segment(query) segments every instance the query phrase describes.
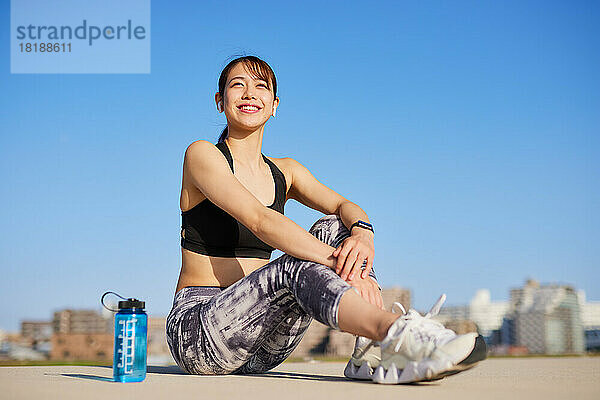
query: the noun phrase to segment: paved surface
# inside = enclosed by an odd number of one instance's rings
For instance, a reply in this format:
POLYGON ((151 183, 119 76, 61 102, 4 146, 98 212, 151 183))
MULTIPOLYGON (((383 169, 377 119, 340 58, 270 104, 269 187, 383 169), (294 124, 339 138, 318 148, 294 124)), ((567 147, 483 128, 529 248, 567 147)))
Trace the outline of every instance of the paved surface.
POLYGON ((313 363, 286 363, 265 374, 241 376, 197 376, 184 374, 176 367, 149 366, 146 381, 139 383, 112 383, 112 369, 107 367, 61 366, 31 367, 0 367, 0 399, 118 399, 265 399, 289 400, 296 399, 359 399, 363 400, 380 399, 458 399, 465 400, 500 399, 504 400, 529 399, 600 399, 600 357, 575 357, 571 358, 531 358, 486 360, 473 369, 437 382, 409 385, 381 385, 370 382, 350 381, 343 377, 344 363, 319 362, 313 363))

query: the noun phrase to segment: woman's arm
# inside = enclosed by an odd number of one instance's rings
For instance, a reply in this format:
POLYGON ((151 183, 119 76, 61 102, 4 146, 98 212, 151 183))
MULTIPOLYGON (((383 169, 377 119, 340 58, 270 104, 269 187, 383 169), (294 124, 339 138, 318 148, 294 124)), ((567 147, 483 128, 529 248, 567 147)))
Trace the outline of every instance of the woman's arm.
POLYGON ((335 248, 321 241, 298 225, 290 219, 277 211, 265 207, 262 214, 261 221, 255 233, 261 240, 282 251, 297 258, 317 262, 333 269, 336 267, 336 259, 333 255, 335 248))
MULTIPOLYGON (((367 215, 361 207, 354 203, 350 201, 345 201, 338 207, 338 214, 341 218, 345 226, 350 227, 355 221, 361 220, 370 223, 367 215)), ((364 231, 373 233, 369 231, 359 227, 354 226, 352 229, 351 233, 359 232, 364 231)))
POLYGON ((262 240, 268 244, 286 253, 299 258, 316 262, 334 269, 336 258, 332 256, 334 248, 321 241, 288 218, 276 211, 265 206, 250 192, 245 188, 233 174, 224 155, 211 143, 207 141, 200 140, 191 144, 185 152, 184 169, 185 177, 206 196, 209 200, 241 223, 262 240))
MULTIPOLYGON (((373 232, 355 226, 351 231, 351 236, 345 239, 339 247, 334 251, 333 255, 336 259, 336 273, 354 287, 365 300, 383 309, 383 302, 379 286, 372 268, 374 253, 373 232), (367 266, 361 274, 357 273, 365 258, 367 262, 367 266)), ((303 166, 293 158, 285 158, 286 168, 292 172, 292 183, 288 196, 309 207, 327 214, 338 214, 346 227, 350 227, 353 223, 360 219, 369 223, 367 215, 360 207, 321 183, 303 166)))
MULTIPOLYGON (((366 214, 360 207, 321 183, 311 174, 307 168, 292 158, 285 158, 287 165, 292 174, 292 185, 289 191, 289 197, 294 199, 309 207, 327 214, 338 214, 347 228, 360 219, 369 222, 366 214)), ((336 273, 345 280, 352 279, 359 270, 365 259, 367 263, 363 276, 365 278, 371 273, 374 253, 373 233, 359 227, 354 227, 351 232, 351 236, 342 243, 333 254, 336 259, 336 273)))

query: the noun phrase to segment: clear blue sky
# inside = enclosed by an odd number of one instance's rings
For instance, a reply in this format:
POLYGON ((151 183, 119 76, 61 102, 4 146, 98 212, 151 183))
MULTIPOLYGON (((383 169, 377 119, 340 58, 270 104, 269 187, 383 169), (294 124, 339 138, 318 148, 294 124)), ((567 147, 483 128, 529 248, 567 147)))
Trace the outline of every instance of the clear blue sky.
MULTIPOLYGON (((180 266, 180 220, 179 199, 183 154, 188 144, 197 139, 216 141, 225 121, 213 105, 218 76, 229 57, 240 53, 255 54, 269 62, 277 74, 281 102, 276 118, 267 123, 262 152, 272 157, 293 157, 305 165, 320 181, 364 208, 375 228, 375 267, 383 286, 399 285, 412 289, 415 307, 426 309, 445 291, 450 304, 466 303, 478 288, 490 288, 494 300, 507 299, 509 290, 531 276, 543 282, 567 282, 587 291, 588 299, 600 301, 600 217, 600 131, 600 4, 591 1, 421 2, 357 3, 353 2, 249 3, 220 2, 152 3, 151 75, 11 75, 9 55, 9 0, 1 1, 0 118, 0 329, 17 330, 21 319, 50 319, 53 311, 66 307, 98 308, 100 295, 108 289, 146 300, 149 314, 166 315, 170 308, 180 266)), ((307 230, 321 214, 292 200, 286 204, 286 215, 307 230)))

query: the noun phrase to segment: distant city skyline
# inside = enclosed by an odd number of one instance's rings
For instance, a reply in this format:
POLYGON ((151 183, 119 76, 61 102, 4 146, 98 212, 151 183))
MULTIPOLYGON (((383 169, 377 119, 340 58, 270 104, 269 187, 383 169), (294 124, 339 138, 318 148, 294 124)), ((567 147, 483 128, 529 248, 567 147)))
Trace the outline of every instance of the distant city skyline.
MULTIPOLYGON (((261 152, 270 157, 292 157, 305 165, 318 180, 364 209, 375 229, 375 270, 382 287, 400 286, 412 290, 414 308, 425 311, 445 292, 448 305, 466 304, 477 288, 489 288, 494 300, 506 300, 510 289, 528 279, 569 284, 586 291, 590 300, 600 300, 600 212, 600 51, 600 2, 542 1, 472 2, 343 2, 274 3, 250 9, 231 2, 188 2, 182 7, 152 1, 150 74, 11 74, 9 57, 0 59, 0 110, 0 272, 0 328, 15 331, 21 319, 44 319, 53 311, 67 307, 99 309, 101 293, 110 290, 145 300, 149 315, 167 315, 171 307, 181 262, 179 201, 183 156, 187 145, 200 138, 215 143, 226 121, 213 102, 219 75, 229 58, 243 52, 264 58, 275 70, 280 101, 276 116, 266 124, 261 152)), ((287 202, 284 214, 306 230, 322 215, 295 201, 287 202)), ((0 14, 7 28, 0 31, 0 51, 9 55, 9 1, 0 3, 0 14)))
MULTIPOLYGON (((460 311, 454 311, 458 308, 467 307, 472 304, 487 303, 498 306, 501 303, 508 305, 510 298, 510 291, 515 289, 530 280, 526 280, 520 284, 516 284, 507 291, 508 294, 505 299, 493 295, 488 288, 479 288, 473 291, 468 301, 458 304, 445 302, 441 310, 446 309, 446 312, 442 312, 441 315, 453 315, 456 319, 458 315, 462 315, 460 311), (452 309, 451 312, 448 308, 452 309)), ((555 282, 540 282, 533 280, 543 286, 573 286, 577 292, 582 306, 589 305, 596 307, 600 312, 600 300, 589 299, 585 291, 570 284, 555 282)), ((47 322, 52 320, 52 316, 59 309, 50 311, 47 318, 23 318, 19 319, 17 329, 10 330, 0 326, 0 331, 4 331, 8 333, 14 333, 20 330, 22 321, 33 322, 47 322)), ((95 310, 102 314, 105 318, 110 317, 113 313, 100 306, 87 308, 88 310, 95 310)), ((116 307, 116 301, 120 299, 109 300, 108 297, 104 302, 110 307, 116 307)), ((425 314, 433 303, 422 308, 410 306, 425 314)), ((59 310, 63 311, 67 309, 78 310, 85 310, 86 308, 65 306, 59 310)), ((494 311, 494 315, 482 316, 485 320, 493 320, 499 311, 494 311)), ((401 287, 397 285, 396 286, 382 287, 382 289, 387 290, 401 287)), ((153 317, 166 317, 166 315, 148 313, 153 317)), ((594 316, 594 321, 600 317, 600 313, 594 316)), ((484 324, 481 328, 485 330, 490 329, 484 324)), ((413 296, 415 294, 408 288, 400 288, 403 289, 408 289, 413 296)), ((492 325, 496 324, 492 321, 492 325)), ((492 328, 497 330, 497 327, 492 328)), ((598 326, 600 329, 600 322, 598 326)))

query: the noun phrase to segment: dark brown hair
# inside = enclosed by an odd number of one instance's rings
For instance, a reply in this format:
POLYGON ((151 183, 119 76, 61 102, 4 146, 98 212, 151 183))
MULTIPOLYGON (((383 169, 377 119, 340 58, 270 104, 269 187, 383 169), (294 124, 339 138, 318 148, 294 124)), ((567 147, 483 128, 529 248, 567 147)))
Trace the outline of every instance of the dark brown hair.
MULTIPOLYGON (((277 84, 275 75, 269 64, 255 56, 243 56, 232 60, 226 66, 221 73, 218 83, 218 88, 222 99, 224 99, 225 91, 225 86, 230 72, 237 64, 242 63, 246 69, 250 72, 254 79, 262 79, 269 85, 271 83, 274 94, 274 99, 277 95, 277 84)), ((219 138, 218 143, 222 142, 228 137, 228 128, 226 125, 219 138)))

